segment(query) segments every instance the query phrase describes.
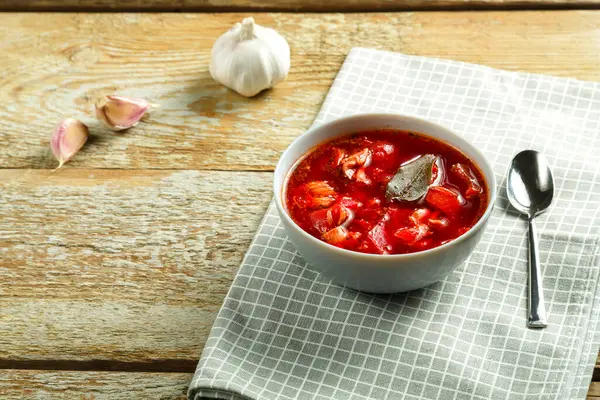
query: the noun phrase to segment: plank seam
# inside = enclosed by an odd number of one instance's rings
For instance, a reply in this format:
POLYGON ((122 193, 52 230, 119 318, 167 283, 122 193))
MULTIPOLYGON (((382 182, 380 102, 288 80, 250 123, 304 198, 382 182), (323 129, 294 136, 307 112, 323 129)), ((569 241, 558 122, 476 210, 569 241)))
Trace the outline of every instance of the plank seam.
POLYGON ((197 360, 183 359, 159 359, 146 362, 132 362, 113 360, 92 359, 88 360, 22 360, 0 359, 0 370, 34 370, 57 371, 92 371, 131 372, 151 372, 174 373, 193 373, 197 364, 197 360))

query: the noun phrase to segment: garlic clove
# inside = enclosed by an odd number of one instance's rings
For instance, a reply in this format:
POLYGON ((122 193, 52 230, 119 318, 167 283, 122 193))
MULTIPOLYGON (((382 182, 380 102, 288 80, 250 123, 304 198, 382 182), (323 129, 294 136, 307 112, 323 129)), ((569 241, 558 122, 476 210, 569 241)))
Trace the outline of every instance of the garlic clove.
POLYGON ((81 148, 85 143, 89 134, 87 126, 80 121, 72 118, 69 118, 62 121, 56 126, 51 139, 51 148, 55 158, 59 161, 59 165, 56 169, 60 168, 74 156, 81 148))
POLYGON ((246 97, 251 97, 266 89, 271 88, 287 77, 290 67, 290 49, 286 40, 275 30, 261 26, 255 23, 253 17, 247 17, 240 23, 236 23, 232 28, 217 39, 211 51, 211 62, 209 70, 211 75, 216 81, 246 97))
POLYGON ((103 122, 106 126, 115 131, 120 131, 136 126, 152 105, 143 99, 134 99, 118 96, 106 96, 95 105, 95 109, 96 117, 103 122))

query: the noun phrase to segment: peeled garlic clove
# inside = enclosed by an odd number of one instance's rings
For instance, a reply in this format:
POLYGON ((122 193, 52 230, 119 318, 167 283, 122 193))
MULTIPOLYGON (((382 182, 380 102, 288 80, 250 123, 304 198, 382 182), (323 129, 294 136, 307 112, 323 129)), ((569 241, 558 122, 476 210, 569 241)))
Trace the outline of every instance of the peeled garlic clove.
POLYGON ((134 99, 118 96, 106 96, 95 105, 95 110, 97 118, 105 123, 106 126, 115 131, 121 131, 135 126, 142 118, 151 106, 145 99, 134 99))
POLYGON ((54 155, 59 162, 57 169, 62 167, 67 162, 78 152, 85 143, 88 137, 88 127, 80 121, 72 118, 69 118, 62 121, 56 126, 51 139, 51 148, 54 155))

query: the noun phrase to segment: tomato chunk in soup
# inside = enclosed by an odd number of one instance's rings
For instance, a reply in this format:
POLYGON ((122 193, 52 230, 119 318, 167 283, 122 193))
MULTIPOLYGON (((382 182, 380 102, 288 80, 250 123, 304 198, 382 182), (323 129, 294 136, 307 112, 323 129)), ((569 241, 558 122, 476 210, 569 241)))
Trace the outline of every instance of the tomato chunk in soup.
POLYGON ((410 132, 393 130, 379 130, 355 133, 322 144, 314 148, 298 162, 289 175, 285 192, 286 207, 293 220, 304 230, 315 237, 337 247, 365 253, 382 254, 400 254, 422 251, 436 247, 455 239, 469 230, 481 217, 487 206, 488 198, 486 183, 480 170, 466 155, 450 145, 427 136, 410 132), (426 154, 435 155, 437 161, 431 168, 432 177, 422 196, 413 202, 386 198, 386 187, 400 167, 426 154))

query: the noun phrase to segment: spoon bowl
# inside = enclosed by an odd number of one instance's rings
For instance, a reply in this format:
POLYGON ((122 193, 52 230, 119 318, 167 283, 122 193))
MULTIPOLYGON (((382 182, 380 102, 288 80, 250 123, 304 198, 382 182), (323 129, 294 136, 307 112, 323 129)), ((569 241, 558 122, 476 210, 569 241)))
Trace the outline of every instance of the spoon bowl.
POLYGON ((532 328, 543 328, 547 326, 546 314, 544 302, 541 273, 539 263, 539 251, 537 243, 537 236, 534 218, 543 212, 551 205, 554 195, 554 184, 551 170, 545 157, 536 151, 530 150, 525 150, 516 155, 513 159, 509 168, 507 182, 507 196, 512 206, 521 213, 527 215, 529 230, 529 273, 528 282, 529 294, 528 299, 529 313, 527 325, 532 328))
POLYGON ((532 150, 525 150, 516 155, 513 160, 509 169, 507 184, 507 192, 508 198, 512 206, 520 212, 527 215, 530 219, 544 212, 552 203, 554 192, 554 186, 553 177, 550 168, 546 159, 542 154, 532 150))

